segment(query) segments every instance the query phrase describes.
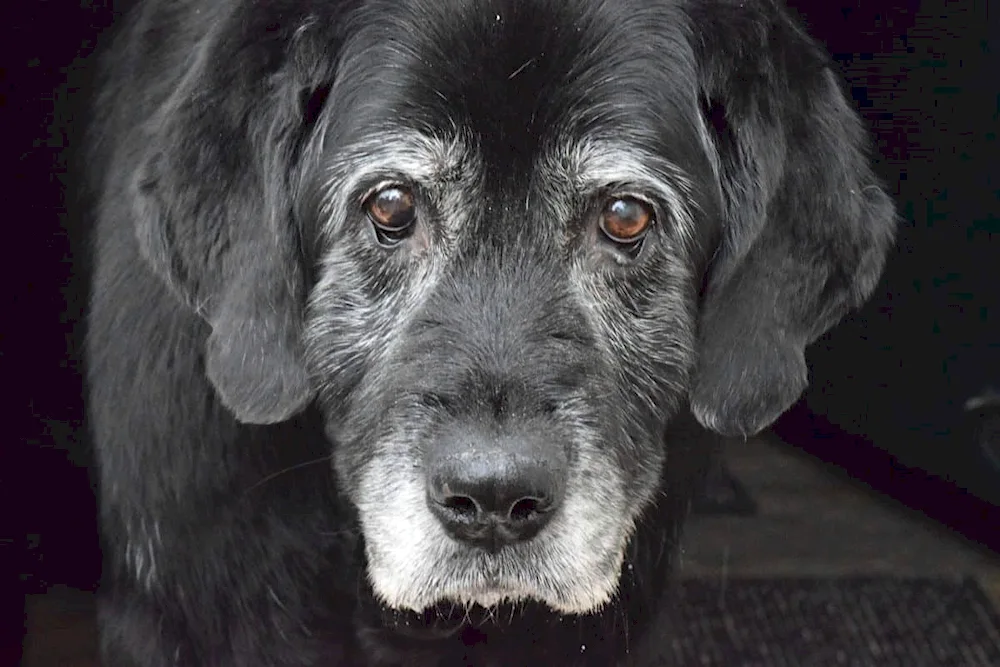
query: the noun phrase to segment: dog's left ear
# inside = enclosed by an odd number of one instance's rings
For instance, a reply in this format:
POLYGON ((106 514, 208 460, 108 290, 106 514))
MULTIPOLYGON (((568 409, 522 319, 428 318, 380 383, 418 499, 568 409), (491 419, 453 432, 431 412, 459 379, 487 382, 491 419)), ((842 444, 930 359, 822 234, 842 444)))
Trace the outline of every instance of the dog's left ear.
POLYGON ((725 435, 752 435, 767 427, 799 397, 808 383, 804 348, 869 297, 878 280, 897 225, 893 205, 869 167, 867 134, 859 117, 846 98, 824 52, 772 0, 702 0, 691 13, 710 156, 716 170, 723 203, 722 240, 710 270, 700 318, 698 364, 690 395, 691 409, 702 426, 725 435))
POLYGON ((313 127, 332 80, 337 44, 314 35, 313 26, 327 24, 289 13, 281 24, 266 24, 260 15, 271 21, 269 12, 252 14, 239 4, 220 10, 225 19, 212 23, 194 52, 172 93, 151 112, 142 137, 136 140, 140 157, 134 180, 132 216, 141 253, 154 270, 179 299, 204 318, 211 328, 204 350, 205 373, 221 401, 240 422, 263 424, 284 421, 302 410, 312 398, 313 389, 302 359, 302 322, 306 299, 308 269, 303 250, 303 229, 295 214, 297 179, 315 146, 313 127))

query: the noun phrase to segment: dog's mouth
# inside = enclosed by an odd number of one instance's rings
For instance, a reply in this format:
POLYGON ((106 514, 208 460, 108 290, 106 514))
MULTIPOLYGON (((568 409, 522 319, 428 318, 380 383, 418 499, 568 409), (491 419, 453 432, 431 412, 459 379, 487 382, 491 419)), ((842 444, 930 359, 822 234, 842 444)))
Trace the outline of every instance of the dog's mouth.
POLYGON ((391 609, 383 605, 380 610, 382 621, 385 627, 389 628, 407 637, 418 639, 444 639, 452 636, 474 621, 465 609, 461 609, 456 605, 442 603, 421 612, 391 609))
POLYGON ((559 616, 542 603, 533 601, 505 602, 489 607, 477 604, 467 605, 445 601, 419 612, 392 609, 382 605, 380 612, 383 625, 407 637, 428 640, 448 638, 466 630, 500 630, 513 626, 526 616, 542 615, 548 617, 559 616))

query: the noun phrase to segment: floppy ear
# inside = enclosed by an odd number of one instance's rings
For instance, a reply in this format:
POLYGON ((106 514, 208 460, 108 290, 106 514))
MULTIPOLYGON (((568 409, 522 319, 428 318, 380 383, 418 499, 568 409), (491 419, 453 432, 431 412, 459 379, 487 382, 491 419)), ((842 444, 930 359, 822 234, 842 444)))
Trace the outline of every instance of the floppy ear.
POLYGON ((250 17, 232 15, 205 35, 182 78, 145 126, 145 156, 135 174, 133 196, 138 241, 144 257, 175 292, 210 324, 211 332, 204 349, 206 374, 224 405, 242 422, 265 424, 285 420, 306 406, 314 393, 302 361, 300 336, 306 295, 305 272, 293 207, 296 179, 315 110, 309 107, 324 92, 325 78, 309 55, 309 23, 264 26, 250 17))
POLYGON ((692 412, 703 426, 726 435, 751 435, 767 427, 800 396, 808 382, 804 348, 867 298, 876 285, 897 226, 893 205, 870 170, 866 134, 860 119, 846 99, 825 53, 773 2, 710 0, 696 3, 691 18, 696 44, 701 92, 706 105, 706 135, 723 199, 723 231, 720 247, 711 264, 700 319, 698 364, 690 396, 692 412))

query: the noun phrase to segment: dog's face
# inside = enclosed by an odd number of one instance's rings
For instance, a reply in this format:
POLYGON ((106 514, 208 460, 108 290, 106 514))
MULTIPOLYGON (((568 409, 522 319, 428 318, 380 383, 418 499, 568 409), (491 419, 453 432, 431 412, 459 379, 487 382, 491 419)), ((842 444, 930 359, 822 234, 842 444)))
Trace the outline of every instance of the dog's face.
POLYGON ((328 416, 338 478, 360 513, 373 589, 390 606, 418 611, 442 601, 484 605, 531 598, 565 614, 591 611, 613 595, 632 525, 657 489, 664 458, 663 430, 686 390, 695 344, 697 301, 706 249, 717 234, 719 202, 702 136, 691 54, 654 55, 683 43, 669 23, 638 51, 620 38, 651 18, 524 7, 509 13, 485 12, 467 4, 450 14, 395 15, 354 35, 334 97, 352 103, 331 108, 341 119, 327 130, 312 214, 321 239, 318 279, 311 291, 305 329, 312 372, 328 416), (434 484, 445 484, 469 506, 457 516, 441 516, 434 484), (472 537, 451 523, 483 523, 472 537), (408 20, 437 29, 406 34, 408 20), (587 21, 578 35, 571 20, 587 21))
POLYGON ((318 8, 281 28, 273 58, 257 58, 263 73, 213 71, 215 86, 234 88, 258 106, 242 117, 244 142, 219 144, 236 131, 207 127, 150 163, 140 180, 167 188, 172 166, 191 165, 211 153, 244 155, 246 174, 221 206, 228 223, 222 270, 205 262, 213 254, 164 244, 159 218, 139 230, 146 255, 212 323, 206 370, 224 403, 243 421, 263 423, 286 419, 315 396, 326 415, 337 479, 360 516, 372 588, 389 607, 419 611, 446 602, 483 605, 531 600, 568 615, 596 610, 614 595, 630 533, 658 492, 670 445, 662 437, 672 417, 688 407, 704 426, 724 434, 754 434, 787 408, 805 386, 804 347, 871 292, 892 234, 892 210, 865 162, 864 135, 816 47, 770 2, 679 1, 455 2, 363 3, 336 18, 341 31, 331 38, 318 8), (187 282, 165 258, 183 254, 188 277, 201 269, 215 281, 187 282))

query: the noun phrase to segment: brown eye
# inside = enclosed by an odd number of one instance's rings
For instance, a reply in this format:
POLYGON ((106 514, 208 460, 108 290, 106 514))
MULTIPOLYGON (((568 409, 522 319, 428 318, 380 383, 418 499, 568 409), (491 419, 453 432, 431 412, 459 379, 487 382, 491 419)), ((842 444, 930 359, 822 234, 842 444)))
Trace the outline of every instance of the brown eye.
POLYGON ((364 206, 371 221, 380 233, 392 236, 392 240, 399 240, 400 235, 405 235, 416 219, 416 209, 413 194, 409 189, 399 186, 389 186, 375 192, 366 200, 364 206))
POLYGON ((610 199, 606 204, 601 214, 600 227, 604 234, 612 241, 619 244, 633 244, 641 240, 653 223, 655 218, 654 213, 650 205, 634 197, 620 197, 610 199))

